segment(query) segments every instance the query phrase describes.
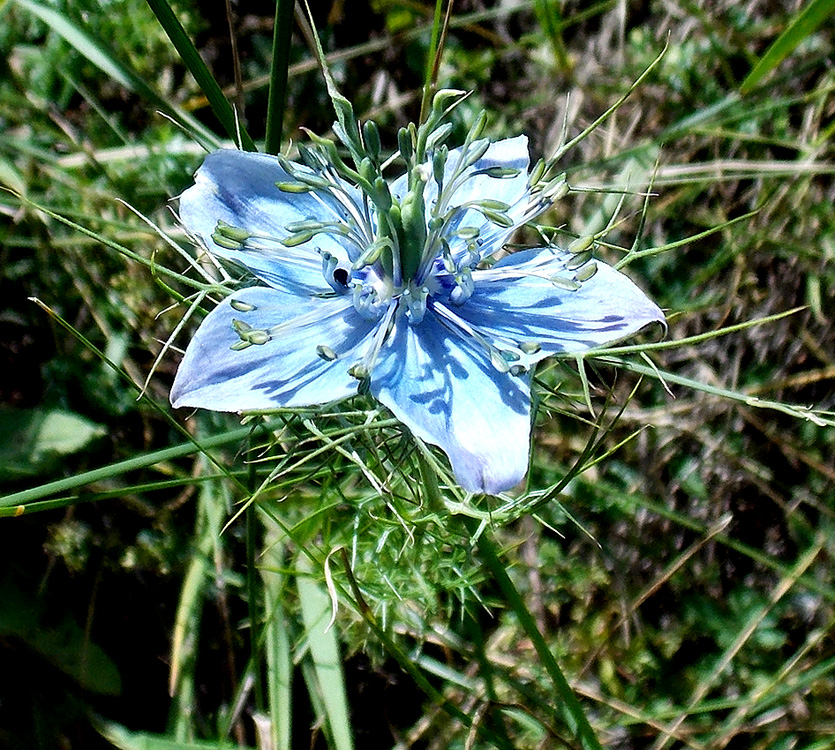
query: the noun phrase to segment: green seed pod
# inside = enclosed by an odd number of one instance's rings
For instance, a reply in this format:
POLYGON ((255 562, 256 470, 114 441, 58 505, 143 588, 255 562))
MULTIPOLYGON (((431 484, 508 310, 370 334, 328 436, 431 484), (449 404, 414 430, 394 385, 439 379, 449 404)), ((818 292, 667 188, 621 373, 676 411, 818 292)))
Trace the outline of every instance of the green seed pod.
POLYGON ((299 232, 291 234, 286 238, 282 240, 282 244, 287 247, 295 247, 311 240, 319 231, 306 231, 304 232, 299 232))
POLYGON ((495 349, 490 349, 490 360, 493 367, 500 372, 505 373, 509 372, 510 367, 507 361, 499 350, 495 349))
POLYGON ((316 174, 304 172, 300 170, 297 170, 294 176, 301 183, 314 189, 326 189, 332 186, 332 183, 326 178, 316 174))
POLYGON ((444 173, 445 167, 448 157, 448 147, 442 144, 435 152, 433 156, 433 177, 438 186, 439 193, 443 191, 444 173))
POLYGON ((432 113, 438 118, 442 116, 450 103, 454 100, 466 95, 466 91, 451 89, 440 89, 434 94, 432 105, 432 113))
POLYGON ((488 117, 486 111, 480 111, 473 124, 467 136, 467 141, 472 143, 473 142, 480 138, 486 127, 488 121, 488 117))
POLYGON ((546 169, 546 165, 544 160, 540 158, 531 170, 528 180, 528 185, 532 187, 538 184, 545 174, 546 169))
POLYGON ((427 139, 426 144, 427 150, 432 151, 446 139, 452 131, 453 127, 452 123, 445 123, 432 132, 427 139))
POLYGON ((483 170, 482 173, 492 178, 503 179, 517 177, 521 172, 521 170, 516 168, 502 167, 490 167, 483 170))
POLYGON ((320 231, 327 226, 336 224, 336 222, 325 222, 310 220, 305 220, 303 221, 293 222, 286 225, 285 228, 289 233, 295 233, 309 231, 320 231))
POLYGON ((519 348, 522 352, 526 354, 531 355, 535 354, 541 351, 541 346, 538 342, 532 341, 523 341, 519 343, 519 348))
POLYGON ((234 250, 242 249, 244 242, 243 242, 229 238, 217 231, 212 234, 212 239, 215 244, 225 249, 234 250))
POLYGON ((393 201, 389 187, 384 178, 379 176, 374 179, 373 185, 374 193, 374 201, 378 208, 383 211, 388 211, 391 207, 393 201))
POLYGON ((348 374, 360 381, 368 380, 370 373, 367 366, 362 363, 357 363, 348 369, 348 374))
POLYGON ((570 189, 566 181, 566 176, 563 174, 554 178, 545 185, 542 192, 543 197, 553 202, 560 200, 567 195, 570 189))
POLYGON ((375 122, 368 120, 363 125, 363 134, 368 155, 374 161, 378 163, 381 151, 381 141, 378 127, 375 122))
POLYGON ((305 144, 299 143, 297 147, 301 161, 310 168, 315 170, 321 167, 320 161, 314 152, 308 147, 305 144))
POLYGON ((251 233, 243 229, 230 224, 222 220, 219 220, 216 225, 215 232, 230 240, 234 240, 240 242, 244 242, 251 237, 251 233))
POLYGON ((486 198, 477 201, 476 205, 481 208, 493 211, 505 212, 509 210, 510 205, 502 201, 486 198))
POLYGON ((405 128, 400 128, 398 131, 398 148, 403 159, 409 164, 413 157, 414 151, 414 147, 410 132, 405 128))
POLYGON ((463 165, 464 168, 472 166, 482 158, 490 146, 490 141, 487 139, 483 139, 473 143, 468 151, 463 165))
POLYGON ((473 240, 477 239, 480 234, 480 229, 476 227, 462 227, 456 230, 455 234, 462 239, 467 240, 473 240))
POLYGON ((552 285, 558 288, 568 291, 577 291, 582 286, 577 281, 567 278, 559 276, 554 276, 549 279, 552 285))
POLYGON ((251 344, 256 345, 265 345, 270 339, 270 335, 266 330, 260 329, 252 329, 244 334, 245 340, 251 344))
POLYGON ((515 222, 505 213, 488 210, 485 209, 480 211, 486 218, 499 226, 503 228, 511 228, 515 222))
POLYGON ((366 156, 361 161, 359 165, 359 172, 362 178, 372 185, 379 174, 370 157, 366 156))

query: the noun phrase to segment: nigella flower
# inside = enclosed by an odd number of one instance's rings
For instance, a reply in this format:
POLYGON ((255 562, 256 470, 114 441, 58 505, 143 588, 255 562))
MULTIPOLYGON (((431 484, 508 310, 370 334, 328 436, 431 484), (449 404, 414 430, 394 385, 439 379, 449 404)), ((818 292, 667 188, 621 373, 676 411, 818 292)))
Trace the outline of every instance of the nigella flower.
POLYGON ((312 147, 300 147, 300 164, 281 157, 227 150, 210 154, 179 201, 179 215, 184 228, 214 255, 245 267, 262 283, 232 293, 206 317, 186 350, 171 392, 172 405, 236 412, 324 404, 355 395, 361 385, 422 440, 440 447, 449 458, 456 480, 465 490, 495 494, 517 485, 528 469, 531 368, 550 355, 581 352, 629 336, 648 324, 665 320, 661 311, 625 276, 602 262, 591 260, 587 241, 566 251, 552 245, 508 254, 491 262, 518 227, 534 218, 566 191, 563 178, 548 179, 541 161, 529 176, 527 139, 519 137, 491 143, 480 137, 483 120, 474 126, 461 148, 449 149, 442 143, 451 127, 441 124, 444 100, 440 94, 426 124, 399 131, 399 151, 407 166, 406 174, 389 183, 382 177, 379 136, 372 122, 361 131, 346 120, 334 127, 351 154, 356 168, 345 165, 332 142, 316 138, 312 147))

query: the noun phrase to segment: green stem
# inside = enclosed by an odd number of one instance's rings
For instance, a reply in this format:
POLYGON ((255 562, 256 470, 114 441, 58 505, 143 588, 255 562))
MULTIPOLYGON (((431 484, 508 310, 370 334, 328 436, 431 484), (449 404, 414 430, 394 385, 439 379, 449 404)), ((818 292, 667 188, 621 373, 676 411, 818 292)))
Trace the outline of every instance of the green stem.
MULTIPOLYGON (((482 559, 501 590, 507 602, 518 619, 521 626, 532 642, 543 666, 548 673, 562 703, 560 712, 568 727, 584 750, 603 750, 592 727, 589 723, 581 706, 537 626, 521 595, 508 575, 503 562, 501 561, 495 544, 486 530, 477 537, 476 543, 482 559)), ((475 535, 479 527, 478 522, 473 519, 462 519, 471 535, 475 535)))
POLYGON ((280 151, 287 87, 290 43, 294 4, 294 0, 277 0, 276 7, 268 101, 265 151, 270 154, 276 154, 280 151))
POLYGON ((148 453, 129 459, 75 475, 43 484, 37 487, 0 497, 0 509, 17 506, 15 515, 20 515, 26 512, 25 504, 56 494, 97 482, 107 480, 128 472, 162 463, 232 443, 239 442, 246 438, 251 432, 251 427, 242 427, 211 438, 184 443, 173 447, 148 453))

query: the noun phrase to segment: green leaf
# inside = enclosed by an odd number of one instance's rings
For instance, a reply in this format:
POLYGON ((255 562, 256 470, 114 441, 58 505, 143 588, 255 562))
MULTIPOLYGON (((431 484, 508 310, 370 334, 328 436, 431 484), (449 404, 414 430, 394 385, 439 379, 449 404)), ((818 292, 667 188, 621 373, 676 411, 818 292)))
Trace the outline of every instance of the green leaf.
POLYGON ((57 617, 54 612, 45 610, 39 599, 27 596, 8 581, 0 585, 0 637, 13 635, 85 689, 102 695, 119 695, 121 691, 121 679, 116 667, 103 650, 89 640, 89 635, 69 616, 57 617))
POLYGON ((823 22, 829 18, 835 9, 835 0, 813 0, 804 9, 797 13, 784 31, 772 44, 740 86, 740 93, 747 94, 754 88, 791 53, 805 39, 813 33, 823 22))
POLYGON ((248 750, 247 748, 235 743, 220 741, 179 741, 160 735, 141 732, 132 732, 119 724, 101 721, 97 725, 97 729, 108 741, 121 750, 248 750))
POLYGON ((1 408, 0 413, 0 434, 4 438, 0 445, 0 475, 8 479, 35 475, 46 471, 60 458, 80 451, 92 441, 106 432, 104 427, 71 412, 39 408, 30 410, 1 408))

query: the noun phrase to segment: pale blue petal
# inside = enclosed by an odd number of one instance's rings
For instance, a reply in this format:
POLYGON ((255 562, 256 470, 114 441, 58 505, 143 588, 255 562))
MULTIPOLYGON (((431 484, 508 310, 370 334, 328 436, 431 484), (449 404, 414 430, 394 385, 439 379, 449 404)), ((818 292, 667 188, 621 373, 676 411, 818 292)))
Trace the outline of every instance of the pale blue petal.
POLYGON ((418 437, 441 448, 448 456, 457 481, 464 490, 494 494, 511 488, 525 476, 528 463, 530 423, 530 387, 526 377, 515 377, 495 370, 486 359, 483 351, 470 340, 457 338, 429 312, 420 324, 412 326, 400 315, 372 374, 371 393, 386 406, 418 437))
POLYGON ((188 347, 177 373, 170 396, 173 407, 195 407, 232 412, 318 405, 348 397, 356 393, 358 381, 346 372, 362 355, 365 340, 375 326, 355 313, 349 297, 304 299, 269 288, 251 287, 240 291, 225 299, 205 318, 188 347), (283 326, 273 340, 238 351, 229 348, 242 340, 232 325, 233 320, 243 321, 255 329, 283 326), (328 362, 316 353, 318 345, 327 346, 340 357, 328 362), (233 308, 232 301, 256 307, 251 312, 233 308))
POLYGON ((550 277, 570 278, 574 273, 566 270, 564 264, 572 255, 550 248, 543 248, 513 254, 504 258, 490 269, 473 272, 475 292, 456 312, 480 331, 494 338, 540 343, 542 350, 532 358, 538 360, 553 354, 582 352, 591 348, 614 343, 630 336, 651 323, 664 323, 664 314, 629 278, 601 261, 595 261, 598 271, 575 291, 568 291, 552 284, 550 277))
MULTIPOLYGON (((487 198, 502 201, 511 207, 507 213, 516 225, 522 220, 528 207, 529 191, 527 183, 529 162, 528 140, 525 135, 493 142, 482 158, 466 170, 465 175, 475 175, 466 179, 449 197, 447 207, 459 206, 471 201, 487 198), (519 169, 519 174, 514 177, 497 178, 475 173, 491 167, 519 169)), ((458 215, 450 229, 449 240, 453 255, 463 254, 467 245, 453 236, 452 231, 466 227, 480 229, 479 243, 483 257, 498 250, 507 240, 514 230, 501 227, 487 219, 480 212, 470 209, 458 215)), ((445 170, 445 185, 449 182, 461 152, 461 148, 450 151, 445 170)), ((424 196, 428 207, 437 199, 437 184, 431 178, 426 185, 424 196)), ((402 198, 407 186, 406 175, 396 179, 392 185, 392 193, 402 198)))
MULTIPOLYGON (((307 220, 333 221, 347 219, 345 208, 325 191, 316 197, 311 193, 289 193, 280 191, 275 183, 296 181, 280 166, 275 156, 232 150, 220 150, 208 155, 195 176, 195 184, 184 192, 179 199, 179 218, 189 233, 199 238, 214 255, 239 263, 271 286, 301 293, 327 289, 321 270, 322 262, 316 248, 329 251, 338 258, 347 260, 348 253, 341 243, 329 235, 319 234, 306 244, 290 251, 279 242, 288 237, 287 224, 307 220), (260 233, 276 239, 258 242, 265 247, 255 250, 231 250, 218 246, 211 239, 219 220, 252 233, 260 233)), ((356 191, 346 185, 345 189, 356 199, 356 191)))

